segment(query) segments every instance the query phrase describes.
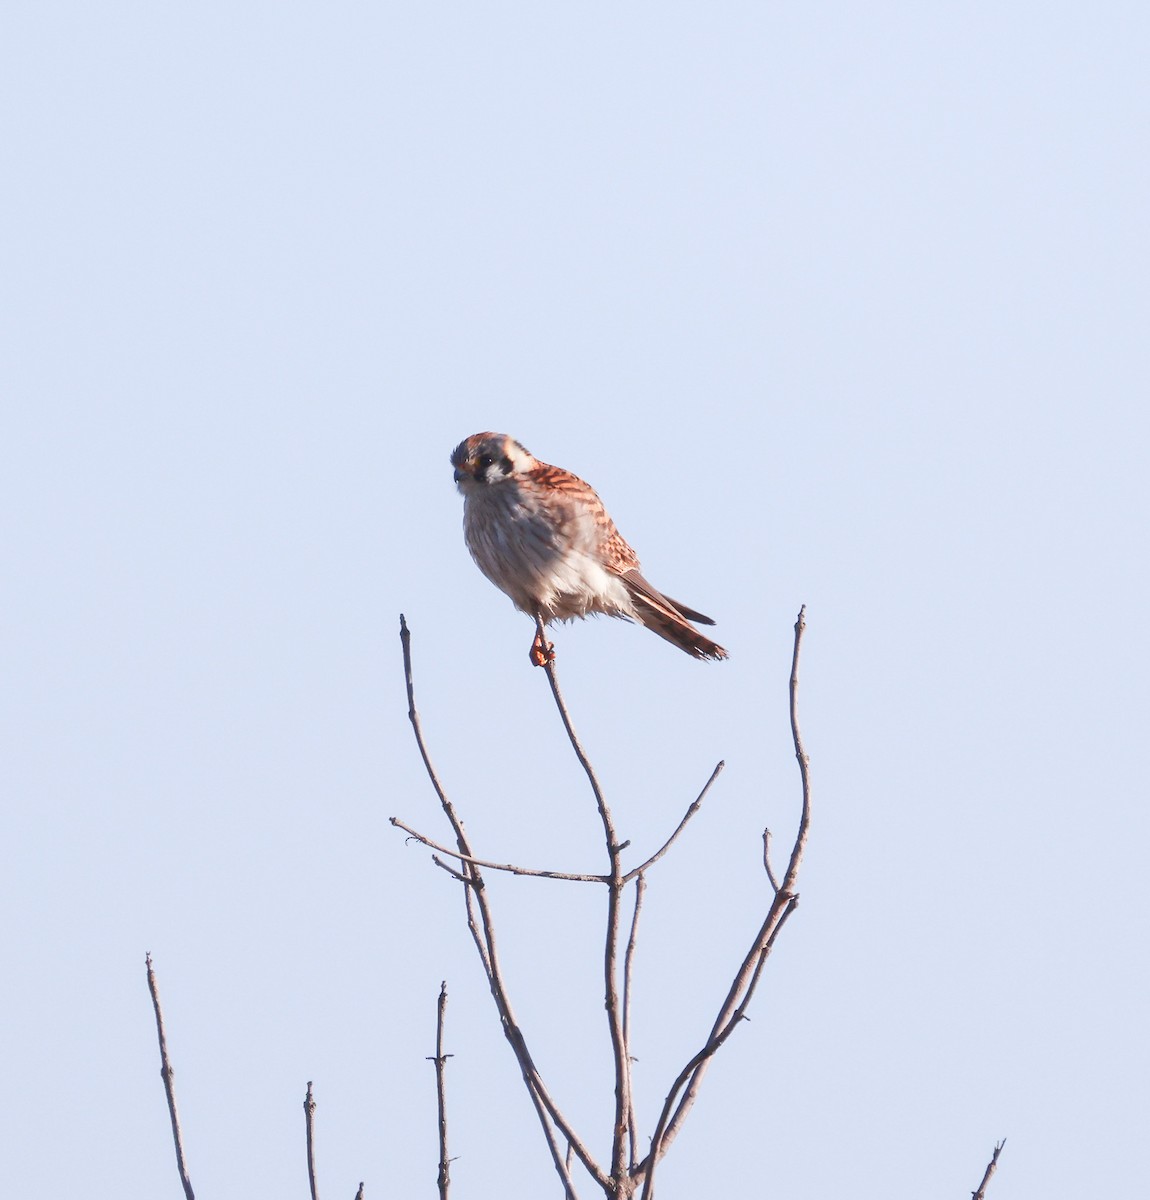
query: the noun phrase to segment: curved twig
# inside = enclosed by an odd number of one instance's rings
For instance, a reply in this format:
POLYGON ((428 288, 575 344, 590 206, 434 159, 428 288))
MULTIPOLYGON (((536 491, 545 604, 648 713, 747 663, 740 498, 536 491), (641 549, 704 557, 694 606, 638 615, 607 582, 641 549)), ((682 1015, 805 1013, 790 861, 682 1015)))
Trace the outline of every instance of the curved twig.
POLYGON ((622 880, 626 883, 639 876, 664 856, 679 836, 689 821, 698 811, 709 790, 725 767, 725 761, 720 760, 712 772, 699 794, 689 807, 676 828, 660 849, 639 866, 627 871, 622 880))
POLYGON ((809 758, 805 751, 798 721, 797 703, 799 680, 798 672, 802 638, 805 631, 805 604, 800 609, 794 628, 794 640, 791 673, 789 683, 789 705, 793 744, 800 771, 802 787, 802 811, 798 830, 782 886, 782 892, 793 892, 809 834, 811 810, 811 787, 809 771, 809 758))
POLYGON ((600 875, 571 873, 522 867, 511 864, 500 864, 450 850, 412 828, 398 818, 392 817, 388 820, 393 826, 402 830, 411 838, 433 849, 458 859, 462 862, 481 867, 523 876, 582 882, 610 883, 609 877, 600 875))
POLYGON ((716 1026, 705 1044, 680 1071, 665 1100, 647 1156, 633 1171, 635 1178, 645 1177, 642 1198, 648 1200, 654 1195, 653 1181, 655 1168, 673 1141, 692 1106, 706 1069, 710 1061, 743 1020, 774 942, 787 919, 797 906, 798 898, 793 896, 783 907, 765 945, 755 947, 747 964, 749 970, 741 989, 743 994, 738 1004, 716 1026))
POLYGON ((798 670, 801 643, 805 628, 805 609, 800 609, 794 628, 794 643, 789 688, 790 717, 793 742, 799 763, 802 786, 802 811, 787 871, 775 895, 766 917, 734 979, 704 1046, 683 1068, 667 1096, 647 1156, 633 1171, 634 1178, 644 1177, 642 1199, 651 1200, 656 1166, 674 1140, 693 1104, 710 1060, 742 1020, 766 960, 783 925, 797 906, 798 896, 795 887, 809 831, 811 812, 811 792, 808 759, 804 750, 797 718, 798 670))

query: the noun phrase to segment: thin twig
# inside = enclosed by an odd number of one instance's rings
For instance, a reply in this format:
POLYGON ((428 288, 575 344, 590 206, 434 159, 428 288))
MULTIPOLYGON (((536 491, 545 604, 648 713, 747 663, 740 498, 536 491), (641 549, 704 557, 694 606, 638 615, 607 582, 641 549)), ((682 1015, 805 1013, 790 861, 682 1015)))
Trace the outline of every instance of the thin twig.
MULTIPOLYGON (((633 1061, 631 1050, 631 1005, 633 974, 633 963, 637 940, 638 923, 646 888, 645 876, 641 873, 636 876, 635 902, 623 967, 623 1040, 629 1061, 633 1061)), ((637 1126, 633 1094, 632 1092, 627 1117, 629 1152, 629 1167, 633 1168, 637 1158, 637 1126)))
POLYGON ((664 856, 681 833, 689 821, 699 810, 709 790, 725 767, 725 761, 721 760, 716 766, 697 797, 691 804, 676 828, 660 849, 639 866, 628 871, 622 878, 626 884, 645 871, 664 856))
POLYGON ((312 1090, 313 1086, 312 1081, 308 1081, 306 1094, 303 1106, 305 1114, 307 1165, 311 1199, 316 1200, 318 1196, 315 1163, 314 1130, 314 1117, 316 1105, 312 1090))
POLYGON ((454 868, 451 864, 447 863, 438 856, 433 854, 432 859, 433 863, 452 877, 459 882, 466 885, 470 885, 470 880, 463 874, 454 868))
MULTIPOLYGON (((614 830, 613 820, 604 800, 602 790, 594 770, 574 729, 571 719, 559 688, 556 671, 553 660, 545 664, 547 678, 562 721, 575 754, 589 781, 607 833, 609 848, 613 853, 618 848, 614 830)), ((541 636, 544 636, 544 628, 541 621, 537 617, 537 625, 541 636)))
POLYGON ((996 1144, 992 1156, 987 1166, 981 1182, 977 1190, 972 1193, 972 1200, 984 1200, 987 1187, 996 1170, 1000 1154, 1007 1140, 1004 1138, 996 1144))
POLYGON ((182 1136, 173 1082, 173 1072, 167 1050, 165 1030, 157 983, 150 953, 146 957, 147 980, 154 1010, 161 1061, 161 1073, 168 1105, 178 1171, 186 1200, 194 1200, 194 1192, 187 1169, 182 1140, 182 1136))
POLYGON ((448 1154, 445 1078, 446 1059, 453 1056, 444 1053, 444 1022, 447 997, 446 982, 443 980, 438 998, 437 1011, 436 1053, 432 1060, 435 1066, 437 1099, 439 1147, 440 1153, 437 1181, 441 1200, 447 1200, 450 1184, 450 1160, 448 1154))
POLYGON ((739 1004, 713 1032, 705 1044, 680 1071, 665 1100, 647 1156, 633 1171, 633 1178, 644 1178, 642 1200, 650 1200, 654 1195, 654 1174, 656 1166, 666 1152, 692 1105, 704 1072, 711 1059, 743 1021, 764 967, 778 934, 798 903, 795 896, 784 908, 772 931, 767 944, 757 951, 745 984, 745 992, 739 1004), (676 1108, 674 1103, 682 1090, 683 1094, 676 1108))
POLYGON ((793 894, 809 833, 811 810, 811 787, 809 769, 809 758, 805 751, 799 726, 797 704, 799 681, 799 664, 802 638, 805 631, 805 604, 800 609, 794 628, 794 637, 792 663, 789 685, 789 705, 793 744, 800 771, 802 786, 802 810, 799 826, 781 891, 793 894))
POLYGON ((524 876, 582 882, 609 883, 609 877, 600 875, 571 873, 522 867, 511 864, 502 864, 480 859, 451 850, 415 830, 398 818, 392 817, 388 820, 393 826, 404 831, 413 839, 435 850, 476 866, 524 876))
MULTIPOLYGON (((613 1056, 616 1082, 610 1177, 616 1180, 621 1179, 627 1170, 627 1137, 628 1115, 631 1110, 631 1064, 625 1040, 618 982, 618 954, 620 907, 625 880, 620 861, 621 850, 611 813, 594 770, 576 733, 559 687, 554 658, 545 663, 547 677, 558 711, 572 747, 591 785, 603 827, 610 868, 603 969, 605 1004, 613 1056)), ((537 618, 538 634, 544 635, 542 620, 537 618)))
POLYGON ((774 892, 777 894, 779 890, 779 884, 774 874, 770 860, 770 849, 771 833, 769 828, 764 828, 763 835, 763 863, 766 874, 774 892))
POLYGON ((610 1184, 610 1177, 598 1164, 551 1096, 534 1062, 513 1011, 497 953, 494 920, 489 904, 485 883, 462 824, 437 774, 426 746, 415 702, 410 631, 401 613, 400 632, 409 718, 425 769, 455 834, 463 866, 463 873, 457 873, 440 860, 436 863, 463 881, 468 925, 501 1020, 503 1031, 518 1062, 555 1165, 569 1199, 574 1200, 576 1194, 570 1172, 559 1148, 555 1133, 557 1129, 597 1184, 605 1190, 610 1184))
POLYGON ((706 1043, 680 1073, 668 1094, 647 1157, 631 1172, 635 1178, 644 1177, 642 1200, 652 1200, 655 1167, 677 1135, 693 1104, 710 1060, 742 1020, 766 960, 782 927, 799 902, 795 887, 808 836, 811 811, 811 794, 808 759, 804 751, 797 718, 798 668, 801 643, 805 627, 805 605, 800 611, 794 627, 794 642, 789 689, 789 703, 793 742, 800 767, 802 786, 802 811, 787 871, 761 927, 735 976, 706 1043))

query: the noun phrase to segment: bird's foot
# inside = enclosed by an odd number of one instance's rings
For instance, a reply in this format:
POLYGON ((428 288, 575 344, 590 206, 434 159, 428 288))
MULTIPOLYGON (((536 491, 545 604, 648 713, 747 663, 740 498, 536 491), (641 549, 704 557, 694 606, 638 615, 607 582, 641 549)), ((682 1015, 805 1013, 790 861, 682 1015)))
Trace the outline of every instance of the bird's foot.
POLYGON ((536 635, 529 652, 530 660, 535 667, 549 666, 555 659, 554 644, 544 638, 541 629, 536 635))

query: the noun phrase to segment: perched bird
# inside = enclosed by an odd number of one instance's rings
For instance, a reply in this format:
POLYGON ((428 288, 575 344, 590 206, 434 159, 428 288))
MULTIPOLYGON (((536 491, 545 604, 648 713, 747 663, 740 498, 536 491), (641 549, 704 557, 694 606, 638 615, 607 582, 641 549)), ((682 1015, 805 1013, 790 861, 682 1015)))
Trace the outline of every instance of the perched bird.
POLYGON ((553 620, 568 620, 597 613, 633 619, 698 659, 727 659, 724 648, 702 635, 690 622, 714 625, 711 619, 663 595, 641 576, 639 558, 618 532, 598 495, 589 485, 569 471, 538 461, 519 443, 505 434, 485 432, 466 438, 451 454, 455 482, 465 499, 464 530, 468 549, 482 573, 511 598, 516 607, 537 620, 537 634, 531 650, 532 661, 540 666, 553 660, 553 647, 543 639, 542 627, 553 620))

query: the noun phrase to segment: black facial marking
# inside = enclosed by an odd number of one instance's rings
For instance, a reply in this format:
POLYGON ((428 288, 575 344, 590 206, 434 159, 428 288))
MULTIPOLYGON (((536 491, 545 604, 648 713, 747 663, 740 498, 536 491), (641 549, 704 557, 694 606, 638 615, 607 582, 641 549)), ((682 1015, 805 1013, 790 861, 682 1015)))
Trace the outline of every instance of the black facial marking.
POLYGON ((512 471, 513 467, 511 459, 505 455, 500 461, 500 467, 504 475, 510 475, 512 471))

